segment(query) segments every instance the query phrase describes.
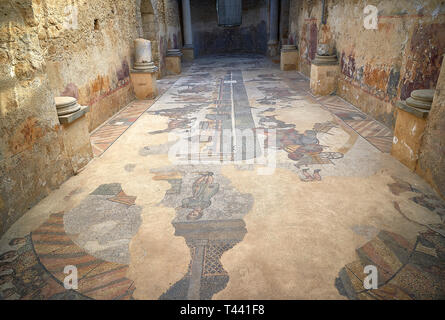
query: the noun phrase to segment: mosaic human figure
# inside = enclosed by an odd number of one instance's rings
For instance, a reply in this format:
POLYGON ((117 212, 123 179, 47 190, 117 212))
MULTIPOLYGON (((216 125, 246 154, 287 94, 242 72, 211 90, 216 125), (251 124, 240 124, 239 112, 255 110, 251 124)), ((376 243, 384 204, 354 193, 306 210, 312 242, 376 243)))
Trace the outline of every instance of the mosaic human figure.
POLYGON ((211 205, 210 199, 218 192, 219 188, 219 183, 213 183, 214 180, 212 172, 206 172, 201 175, 192 185, 192 197, 187 198, 183 199, 182 204, 182 208, 189 208, 193 210, 187 215, 187 220, 197 220, 201 218, 203 214, 203 210, 207 208, 211 205))

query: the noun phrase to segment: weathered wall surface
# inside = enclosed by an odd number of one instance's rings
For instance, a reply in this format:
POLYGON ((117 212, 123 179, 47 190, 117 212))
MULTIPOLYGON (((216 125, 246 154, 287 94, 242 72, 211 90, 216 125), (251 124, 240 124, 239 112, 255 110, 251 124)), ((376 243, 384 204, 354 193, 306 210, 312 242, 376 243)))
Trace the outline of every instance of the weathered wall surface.
POLYGON ((182 46, 182 42, 181 25, 180 18, 181 14, 179 11, 178 0, 165 0, 165 13, 166 35, 167 49, 180 49, 182 46))
MULTIPOLYGON (((59 95, 76 97, 81 105, 90 105, 90 112, 86 115, 90 132, 135 98, 129 79, 129 72, 133 62, 133 40, 140 36, 148 35, 158 40, 154 45, 154 54, 161 69, 166 50, 169 46, 180 47, 180 27, 177 0, 154 0, 149 3, 154 15, 154 24, 146 24, 143 31, 142 25, 140 1, 132 0, 72 1, 56 0, 19 0, 0 2, 0 206, 0 235, 28 209, 73 174, 78 168, 79 163, 85 164, 90 159, 83 159, 88 152, 72 152, 79 149, 77 138, 72 136, 79 124, 60 126, 53 98, 59 95)), ((88 141, 88 131, 84 128, 82 141, 88 141)))
POLYGON ((327 25, 321 24, 322 10, 322 0, 291 0, 289 42, 299 46, 301 72, 310 75, 310 64, 316 53, 317 43, 328 43, 336 48, 341 67, 338 94, 392 128, 395 123, 395 101, 407 98, 413 89, 435 88, 445 47, 445 4, 439 0, 422 1, 400 0, 396 1, 360 0, 334 0, 326 1, 327 25), (363 23, 365 15, 363 11, 366 5, 375 5, 379 11, 378 30, 365 30, 363 23))
POLYGON ((42 2, 38 9, 42 12, 38 27, 40 44, 44 52, 47 63, 47 71, 52 92, 56 95, 76 96, 80 104, 91 106, 88 115, 90 131, 98 126, 124 106, 134 98, 129 79, 129 68, 132 63, 132 52, 133 40, 137 37, 135 1, 115 1, 111 0, 80 2, 76 2, 72 11, 65 0, 47 0, 42 2), (71 19, 69 15, 70 11, 74 13, 71 19))
POLYGON ((238 27, 219 27, 218 24, 216 6, 216 0, 205 1, 191 0, 191 9, 193 36, 193 42, 195 51, 195 55, 201 55, 223 53, 255 53, 266 54, 267 48, 267 32, 268 1, 264 0, 243 0, 242 25, 238 27))
POLYGON ((417 172, 424 177, 445 199, 445 63, 442 63, 441 71, 437 82, 435 95, 432 107, 428 117, 427 126, 424 133, 419 159, 417 165, 417 172))
POLYGON ((63 129, 59 124, 53 99, 46 73, 45 52, 40 45, 39 38, 39 22, 41 18, 39 7, 30 0, 14 1, 14 7, 8 2, 1 2, 0 7, 0 162, 0 235, 30 207, 67 179, 73 172, 70 160, 66 155, 62 137, 63 129))
POLYGON ((47 70, 52 91, 56 95, 75 96, 81 104, 90 106, 90 111, 88 115, 90 132, 130 102, 134 97, 129 78, 129 72, 134 60, 133 51, 133 40, 139 36, 151 40, 154 61, 160 69, 160 75, 165 75, 165 54, 169 45, 179 47, 180 29, 177 0, 171 0, 122 0, 118 1, 112 0, 81 2, 76 4, 77 12, 77 26, 65 27, 70 9, 63 0, 45 0, 39 8, 42 12, 42 19, 39 24, 39 38, 47 63, 47 70))
POLYGON ((160 24, 159 41, 160 63, 159 62, 160 70, 160 75, 164 77, 167 73, 165 58, 167 50, 174 48, 178 49, 182 48, 182 42, 181 27, 179 17, 179 11, 178 4, 177 0, 162 0, 164 1, 157 0, 157 9, 156 11, 159 18, 160 24))

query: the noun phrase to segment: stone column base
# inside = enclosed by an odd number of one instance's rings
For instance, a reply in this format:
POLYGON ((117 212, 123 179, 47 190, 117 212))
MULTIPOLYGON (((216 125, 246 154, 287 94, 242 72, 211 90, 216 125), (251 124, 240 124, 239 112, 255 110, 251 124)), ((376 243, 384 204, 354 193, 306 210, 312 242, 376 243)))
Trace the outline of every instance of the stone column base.
POLYGON ((136 96, 138 100, 148 99, 152 99, 158 95, 157 82, 156 84, 157 72, 144 72, 133 70, 130 73, 130 78, 133 85, 134 91, 136 96))
POLYGON ((185 60, 194 60, 194 48, 192 47, 183 47, 182 50, 183 56, 185 60))
POLYGON ((298 68, 298 50, 286 50, 282 49, 281 51, 280 62, 280 69, 283 71, 297 70, 298 68))
POLYGON ((393 157, 397 159, 411 170, 415 172, 418 161, 422 138, 426 124, 426 118, 429 111, 408 106, 404 102, 400 101, 397 104, 397 115, 391 154, 393 157))
POLYGON ((337 83, 340 71, 340 68, 338 64, 334 64, 320 65, 312 63, 311 66, 310 83, 310 87, 313 94, 321 96, 329 95, 335 92, 337 88, 337 83))
POLYGON ((90 142, 90 136, 88 128, 88 122, 87 118, 84 113, 79 117, 70 122, 67 121, 63 121, 62 128, 63 128, 62 135, 63 141, 67 155, 70 159, 74 172, 76 173, 87 164, 93 157, 92 149, 90 142))
POLYGON ((166 64, 166 68, 168 73, 176 74, 180 74, 181 72, 181 56, 166 56, 165 60, 166 64))
POLYGON ((269 57, 273 57, 278 55, 279 53, 278 46, 278 42, 276 41, 269 41, 267 45, 268 46, 267 53, 269 57))

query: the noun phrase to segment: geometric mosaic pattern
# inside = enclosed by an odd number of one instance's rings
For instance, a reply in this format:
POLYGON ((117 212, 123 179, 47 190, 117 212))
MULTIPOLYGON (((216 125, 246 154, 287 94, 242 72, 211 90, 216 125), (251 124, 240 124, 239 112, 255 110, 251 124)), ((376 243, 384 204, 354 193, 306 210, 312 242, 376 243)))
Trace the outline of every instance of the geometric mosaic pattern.
POLYGON ((445 299, 445 261, 443 255, 445 247, 445 238, 434 232, 430 231, 420 233, 416 242, 411 243, 401 236, 391 232, 382 230, 376 237, 357 250, 358 260, 348 264, 341 270, 337 279, 336 284, 338 291, 350 299, 359 300, 418 300, 445 299), (364 268, 369 264, 377 267, 378 289, 364 289, 364 282, 366 275, 364 268))
POLYGON ((347 120, 345 122, 363 137, 374 137, 387 136, 391 135, 391 131, 387 128, 372 120, 347 120))
POLYGON ((219 243, 211 243, 205 247, 205 251, 203 271, 203 276, 226 275, 228 273, 224 270, 220 260, 221 257, 224 252, 232 248, 236 243, 224 242, 219 243))
POLYGON ((157 84, 159 93, 155 99, 145 100, 136 100, 131 103, 91 134, 90 139, 94 156, 98 157, 110 147, 134 122, 164 93, 168 90, 168 88, 180 77, 176 76, 170 76, 160 80, 157 80, 157 84))
POLYGON ((110 201, 125 204, 129 206, 130 206, 136 203, 135 202, 136 197, 134 196, 130 196, 126 195, 122 190, 120 193, 113 197, 108 199, 110 201))
POLYGON ((426 224, 420 223, 408 217, 397 201, 393 202, 394 208, 407 220, 427 228, 426 231, 418 232, 416 242, 410 242, 400 235, 383 229, 370 241, 355 251, 359 259, 346 265, 342 268, 336 281, 336 286, 339 292, 350 299, 371 300, 420 300, 445 299, 445 236, 444 232, 445 212, 445 205, 436 196, 422 192, 409 183, 393 176, 395 182, 388 184, 389 189, 396 197, 405 192, 416 193, 418 195, 409 199, 427 209, 433 214, 437 214, 442 223, 426 224), (364 272, 364 268, 370 265, 375 266, 377 270, 377 289, 365 289, 364 282, 367 273, 364 272))
POLYGON ((16 256, 11 262, 4 265, 12 271, 10 278, 13 287, 3 292, 3 299, 36 299, 40 300, 59 299, 88 299, 111 300, 124 300, 133 299, 132 295, 135 289, 134 282, 126 277, 128 265, 105 261, 92 256, 72 241, 65 231, 63 222, 64 212, 51 214, 47 221, 25 238, 27 242, 15 252, 16 256), (77 267, 78 275, 78 289, 68 291, 64 287, 64 280, 66 275, 63 268, 68 265, 73 265, 77 267))
POLYGON ((390 136, 377 136, 367 137, 366 140, 368 141, 383 153, 390 153, 391 151, 392 145, 393 143, 393 139, 392 135, 390 136))
POLYGON ((116 141, 138 118, 138 117, 154 103, 154 100, 145 100, 133 102, 114 117, 91 134, 90 139, 94 156, 98 157, 116 141))
POLYGON ((336 116, 366 140, 382 152, 386 153, 390 153, 393 141, 393 135, 391 130, 379 122, 364 113, 356 107, 337 96, 328 96, 324 97, 316 97, 317 101, 328 110, 336 116))

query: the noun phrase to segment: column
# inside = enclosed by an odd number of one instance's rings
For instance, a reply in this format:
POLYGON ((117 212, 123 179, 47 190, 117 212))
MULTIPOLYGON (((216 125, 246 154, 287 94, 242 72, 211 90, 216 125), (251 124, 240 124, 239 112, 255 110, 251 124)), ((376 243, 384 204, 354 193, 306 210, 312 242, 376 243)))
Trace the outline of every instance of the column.
POLYGON ((340 74, 340 67, 336 55, 331 55, 321 56, 317 54, 315 59, 311 62, 310 87, 313 94, 319 96, 325 96, 329 95, 337 91, 338 78, 340 74))
POLYGON ((183 25, 184 35, 184 41, 183 50, 184 58, 189 59, 193 59, 194 57, 193 44, 193 37, 192 30, 191 17, 190 0, 182 0, 183 25))
POLYGON ((397 112, 391 155, 397 159, 411 170, 416 171, 421 153, 422 141, 429 116, 430 110, 434 101, 435 90, 429 89, 425 90, 415 90, 411 92, 411 96, 404 101, 397 101, 396 106, 398 108, 397 112))
POLYGON ((158 93, 156 80, 158 69, 152 61, 151 41, 142 38, 134 39, 135 55, 135 60, 133 68, 130 71, 130 79, 133 85, 134 92, 137 98, 141 100, 146 99, 151 99, 157 96, 158 93))
POLYGON ((268 52, 269 56, 276 56, 278 53, 278 26, 279 4, 278 0, 270 0, 270 9, 269 14, 270 12, 269 21, 269 31, 268 52))

